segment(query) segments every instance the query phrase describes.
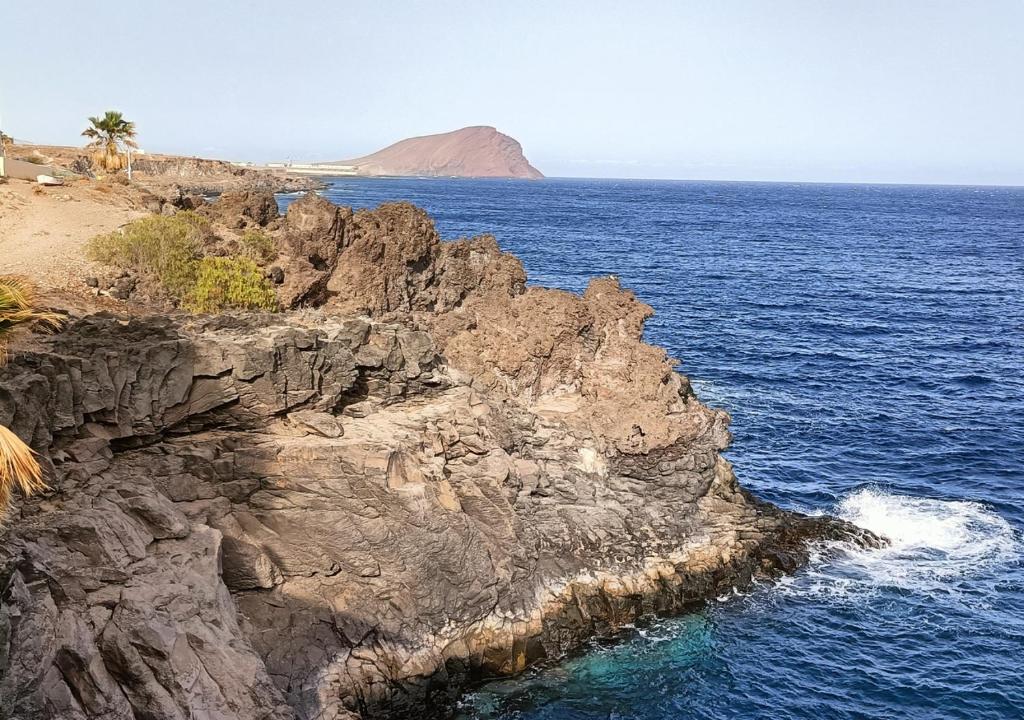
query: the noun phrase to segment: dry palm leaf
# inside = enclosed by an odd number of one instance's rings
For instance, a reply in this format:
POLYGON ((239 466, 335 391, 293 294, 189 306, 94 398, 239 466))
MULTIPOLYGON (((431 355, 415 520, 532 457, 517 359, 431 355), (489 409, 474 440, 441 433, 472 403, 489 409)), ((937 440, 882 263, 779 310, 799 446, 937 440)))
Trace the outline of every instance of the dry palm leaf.
POLYGON ((35 452, 7 427, 0 425, 0 516, 8 509, 15 486, 27 496, 47 488, 42 476, 42 471, 35 452))
POLYGON ((63 321, 62 316, 55 313, 37 310, 34 306, 34 295, 31 285, 22 278, 14 276, 0 276, 0 365, 5 358, 5 338, 19 326, 38 324, 49 329, 58 329, 63 321))

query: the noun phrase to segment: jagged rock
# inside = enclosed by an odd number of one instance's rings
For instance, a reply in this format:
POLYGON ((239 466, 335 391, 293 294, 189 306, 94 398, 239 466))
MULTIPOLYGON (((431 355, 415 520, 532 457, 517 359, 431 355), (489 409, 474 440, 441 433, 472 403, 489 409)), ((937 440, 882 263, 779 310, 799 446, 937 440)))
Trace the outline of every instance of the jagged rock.
POLYGON ((445 716, 461 689, 485 677, 512 674, 538 660, 558 657, 645 614, 678 612, 730 588, 795 568, 807 558, 807 543, 820 537, 870 543, 878 539, 832 518, 808 518, 758 501, 741 488, 722 452, 730 442, 727 414, 702 405, 662 350, 643 343, 643 323, 652 311, 611 278, 595 279, 582 296, 526 286, 522 266, 487 236, 445 244, 423 212, 402 203, 354 213, 309 196, 293 204, 280 230, 285 276, 281 297, 325 307, 280 315, 136 318, 87 316, 0 369, 0 420, 42 454, 52 492, 17 504, 0 540, 0 718, 318 718, 445 716))
POLYGON ((268 191, 242 190, 225 192, 212 204, 204 202, 192 209, 200 209, 203 214, 231 229, 240 230, 255 227, 266 227, 279 218, 279 213, 276 199, 273 193, 268 191))
POLYGON ((336 206, 312 192, 290 205, 280 235, 280 247, 286 258, 284 283, 278 292, 284 306, 327 305, 337 314, 361 314, 381 315, 419 311, 441 312, 456 309, 471 294, 481 297, 493 292, 513 296, 525 291, 526 275, 517 259, 500 251, 494 237, 487 235, 451 243, 442 243, 431 218, 422 210, 408 203, 387 203, 373 210, 353 211, 336 206))
POLYGON ((692 434, 644 454, 623 454, 596 436, 590 425, 480 390, 472 375, 445 368, 428 333, 377 322, 300 315, 283 318, 224 316, 207 320, 87 318, 49 341, 50 351, 22 355, 0 373, 0 420, 51 457, 52 496, 23 502, 0 544, 0 689, 13 717, 185 717, 203 711, 221 718, 395 716, 434 707, 440 714, 464 684, 484 676, 517 672, 533 660, 558 656, 646 612, 670 612, 759 574, 791 569, 806 556, 805 538, 851 533, 850 527, 825 519, 804 519, 756 502, 737 486, 729 464, 717 454, 727 444, 726 417, 686 397, 678 410, 692 419, 692 434), (284 432, 284 424, 312 429, 312 434, 284 432))
POLYGON ((319 304, 325 300, 327 283, 336 266, 338 256, 345 242, 344 234, 346 225, 351 217, 351 211, 341 209, 314 193, 309 193, 289 206, 282 231, 281 249, 284 254, 284 282, 278 290, 278 295, 284 307, 297 307, 303 304, 319 304))
POLYGON ((643 323, 654 312, 611 278, 595 279, 583 296, 542 288, 526 289, 526 275, 518 259, 501 251, 492 235, 442 243, 429 216, 408 203, 385 204, 376 209, 353 212, 312 193, 291 205, 282 232, 282 248, 292 260, 279 294, 285 305, 323 305, 335 313, 399 319, 410 316, 429 329, 451 363, 474 374, 480 383, 511 397, 526 399, 536 411, 563 415, 566 422, 588 426, 602 450, 607 443, 623 453, 642 453, 668 446, 701 430, 685 408, 691 393, 686 379, 672 371, 674 362, 660 349, 642 342, 643 323))
POLYGON ((332 307, 342 314, 361 313, 378 314, 394 311, 409 311, 425 299, 422 291, 432 283, 435 269, 432 263, 441 242, 432 220, 423 210, 407 203, 388 203, 374 210, 357 210, 345 230, 342 252, 333 264, 331 276, 326 286, 332 307))
POLYGON ((315 193, 308 193, 289 206, 283 231, 283 250, 293 257, 305 259, 319 271, 328 271, 334 268, 339 253, 343 247, 345 226, 352 215, 351 210, 340 208, 315 193))

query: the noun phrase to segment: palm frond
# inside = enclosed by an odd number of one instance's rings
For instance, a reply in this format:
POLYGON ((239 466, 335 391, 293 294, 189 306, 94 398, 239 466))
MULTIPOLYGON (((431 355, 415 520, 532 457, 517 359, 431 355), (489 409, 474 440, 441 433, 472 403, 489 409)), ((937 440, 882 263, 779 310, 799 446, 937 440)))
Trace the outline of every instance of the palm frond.
POLYGON ((14 489, 18 489, 27 497, 48 487, 43 479, 42 470, 34 451, 7 427, 0 425, 0 518, 8 509, 14 489))
MULTIPOLYGON (((8 508, 13 490, 18 487, 24 495, 28 495, 46 488, 42 478, 42 471, 35 454, 16 434, 0 424, 0 521, 8 508)), ((55 329, 62 324, 63 318, 57 314, 35 309, 33 287, 22 278, 11 276, 0 276, 0 365, 5 359, 6 352, 5 337, 19 326, 37 323, 55 329)))
POLYGON ((0 322, 5 322, 12 326, 27 323, 38 323, 53 329, 58 329, 63 322, 63 316, 56 313, 37 310, 35 306, 36 302, 35 289, 25 278, 17 276, 0 276, 0 322))
POLYGON ((20 326, 38 325, 50 330, 60 329, 64 321, 64 317, 56 313, 36 309, 34 290, 30 284, 22 278, 14 276, 0 276, 0 365, 6 359, 6 337, 20 326))

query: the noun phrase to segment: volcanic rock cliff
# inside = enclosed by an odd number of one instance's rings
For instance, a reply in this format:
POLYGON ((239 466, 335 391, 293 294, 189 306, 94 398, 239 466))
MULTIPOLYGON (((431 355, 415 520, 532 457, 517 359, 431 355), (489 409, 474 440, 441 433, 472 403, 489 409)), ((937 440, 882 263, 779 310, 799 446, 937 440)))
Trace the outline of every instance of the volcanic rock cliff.
POLYGON ((517 140, 489 126, 473 126, 450 132, 405 139, 367 156, 328 164, 353 165, 359 175, 412 176, 497 177, 539 179, 544 175, 527 161, 517 140))
MULTIPOLYGON (((281 250, 281 300, 298 308, 280 314, 124 319, 110 315, 86 316, 0 370, 0 418, 44 457, 53 492, 18 504, 0 540, 0 718, 311 719, 445 716, 461 690, 481 678, 514 674, 537 660, 554 659, 645 614, 677 612, 734 586, 793 569, 807 558, 806 542, 823 537, 871 540, 844 522, 784 512, 744 492, 721 453, 729 443, 727 414, 702 405, 662 351, 642 342, 643 323, 652 311, 611 278, 596 279, 582 296, 526 286, 524 268, 489 236, 443 243, 424 212, 404 203, 353 212, 311 195, 293 204, 283 221, 248 211, 272 229, 281 250)), ((225 200, 224 213, 248 212, 236 196, 225 200)))

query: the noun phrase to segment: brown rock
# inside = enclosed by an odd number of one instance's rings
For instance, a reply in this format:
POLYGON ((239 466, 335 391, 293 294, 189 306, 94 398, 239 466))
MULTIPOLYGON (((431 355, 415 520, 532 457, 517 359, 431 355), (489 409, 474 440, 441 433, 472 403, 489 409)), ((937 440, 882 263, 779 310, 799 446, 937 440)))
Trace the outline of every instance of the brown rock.
POLYGON ((257 227, 266 227, 279 218, 278 204, 273 193, 268 191, 242 190, 223 193, 214 204, 203 202, 190 208, 201 210, 205 215, 231 229, 239 230, 257 227))
POLYGON ((652 311, 612 278, 595 279, 583 295, 526 286, 522 266, 487 236, 445 244, 424 212, 404 203, 353 213, 311 195, 293 204, 280 230, 285 297, 322 308, 277 315, 136 318, 86 317, 0 368, 0 421, 42 453, 51 494, 19 502, 0 536, 0 694, 5 714, 21 718, 313 718, 443 716, 461 691, 484 676, 515 674, 534 661, 559 657, 646 614, 680 612, 696 602, 804 563, 809 540, 842 538, 868 544, 879 540, 841 521, 784 512, 744 492, 721 453, 729 445, 728 416, 701 404, 662 350, 643 343, 643 324, 652 311))
POLYGON ((296 307, 306 304, 321 304, 327 299, 326 287, 332 273, 336 267, 339 254, 344 247, 346 226, 352 217, 351 210, 339 208, 315 193, 309 193, 289 206, 281 233, 280 248, 284 255, 280 260, 283 267, 283 281, 277 295, 285 307, 296 307))
POLYGON ((524 156, 519 142, 489 126, 473 126, 446 133, 410 138, 396 143, 368 156, 330 163, 353 166, 359 175, 469 177, 503 177, 537 179, 543 177, 542 173, 531 165, 524 156))
POLYGON ((432 220, 423 210, 407 203, 389 203, 371 211, 361 210, 355 212, 345 234, 344 246, 333 264, 332 273, 327 285, 331 306, 342 314, 366 313, 379 314, 395 311, 409 311, 426 299, 424 291, 434 280, 434 262, 441 242, 432 220))

